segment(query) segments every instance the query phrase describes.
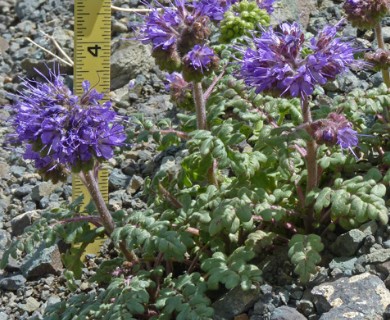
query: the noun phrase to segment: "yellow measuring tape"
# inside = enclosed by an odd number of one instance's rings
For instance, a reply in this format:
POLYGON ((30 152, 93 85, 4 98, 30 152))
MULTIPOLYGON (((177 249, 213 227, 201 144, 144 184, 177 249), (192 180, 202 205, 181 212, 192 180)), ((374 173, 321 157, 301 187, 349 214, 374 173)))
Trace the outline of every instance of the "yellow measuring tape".
MULTIPOLYGON (((82 83, 84 80, 88 80, 93 88, 102 93, 108 94, 110 90, 110 67, 111 45, 111 0, 75 0, 74 7, 75 20, 74 25, 74 92, 79 96, 83 94, 82 83)), ((72 197, 74 201, 79 195, 84 195, 82 209, 90 202, 91 198, 88 191, 80 180, 77 175, 72 175, 72 197)), ((104 169, 99 171, 98 184, 104 200, 108 203, 108 171, 104 169)), ((87 246, 82 258, 87 254, 97 254, 104 240, 97 240, 87 246)))
MULTIPOLYGON (((83 95, 82 82, 87 79, 93 88, 102 93, 108 94, 110 89, 110 67, 111 45, 111 0, 75 0, 74 5, 75 22, 74 23, 74 92, 78 95, 83 95)), ((88 192, 78 177, 74 175, 72 177, 72 199, 74 200, 83 193, 84 196, 83 206, 87 205, 91 200, 88 192)), ((107 170, 100 170, 99 175, 99 186, 105 201, 108 201, 108 174, 107 170)))

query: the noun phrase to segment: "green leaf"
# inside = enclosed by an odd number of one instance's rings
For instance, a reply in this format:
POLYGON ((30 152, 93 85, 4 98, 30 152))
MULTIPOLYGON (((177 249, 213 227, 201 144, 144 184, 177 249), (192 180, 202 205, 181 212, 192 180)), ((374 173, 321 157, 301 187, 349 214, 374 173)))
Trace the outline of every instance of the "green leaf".
POLYGON ((251 219, 252 215, 252 210, 249 205, 244 205, 237 208, 236 212, 237 216, 241 221, 242 222, 247 222, 251 219))
POLYGON ((382 175, 378 168, 371 168, 364 177, 364 180, 367 181, 371 179, 376 180, 374 181, 378 182, 382 179, 382 175))
POLYGON ((220 232, 221 232, 224 226, 223 223, 223 218, 221 217, 216 217, 218 218, 213 218, 210 223, 209 228, 209 232, 210 236, 214 236, 220 232))
POLYGON ((304 235, 297 234, 292 237, 289 243, 289 249, 288 254, 292 262, 295 266, 294 270, 299 276, 302 283, 306 283, 310 280, 310 276, 316 272, 316 265, 321 261, 321 257, 318 253, 323 250, 323 245, 319 236, 314 234, 304 235))
POLYGON ((331 188, 327 187, 324 187, 319 193, 315 201, 314 208, 314 209, 316 213, 320 213, 323 209, 328 207, 330 205, 332 194, 333 196, 333 191, 331 188))
POLYGON ((370 193, 376 195, 377 197, 381 197, 385 196, 386 192, 386 187, 382 184, 378 184, 376 185, 371 189, 370 193))
POLYGON ((343 190, 338 190, 337 192, 332 195, 332 202, 331 211, 332 213, 335 217, 344 216, 348 215, 350 208, 350 203, 349 205, 350 198, 350 194, 347 192, 343 190))
POLYGON ((272 232, 266 232, 262 230, 256 230, 256 231, 249 234, 247 239, 244 244, 248 247, 252 249, 256 252, 260 253, 264 248, 269 247, 277 236, 278 235, 272 232))

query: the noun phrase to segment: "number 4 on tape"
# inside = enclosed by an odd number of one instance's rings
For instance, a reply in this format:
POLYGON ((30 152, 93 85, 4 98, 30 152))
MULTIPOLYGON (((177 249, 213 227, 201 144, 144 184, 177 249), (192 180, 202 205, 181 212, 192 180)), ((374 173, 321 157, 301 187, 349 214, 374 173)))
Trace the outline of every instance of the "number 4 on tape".
MULTIPOLYGON (((110 89, 110 66, 111 44, 111 0, 75 0, 74 13, 75 13, 74 52, 74 92, 78 95, 83 95, 82 82, 87 79, 93 88, 102 93, 108 93, 110 89)), ((82 194, 84 195, 83 206, 87 205, 90 200, 89 194, 77 176, 73 175, 72 182, 72 196, 73 200, 82 194)), ((99 171, 99 186, 105 201, 108 201, 108 174, 106 170, 99 171)))

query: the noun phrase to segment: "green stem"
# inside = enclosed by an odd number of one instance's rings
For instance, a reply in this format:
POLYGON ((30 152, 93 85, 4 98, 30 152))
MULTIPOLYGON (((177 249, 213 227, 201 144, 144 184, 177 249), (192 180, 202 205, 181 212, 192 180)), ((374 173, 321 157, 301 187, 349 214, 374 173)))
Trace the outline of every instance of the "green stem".
POLYGON ((205 103, 202 86, 200 82, 193 82, 193 96, 196 110, 197 124, 197 129, 200 130, 205 130, 207 129, 206 118, 206 110, 205 103))
MULTIPOLYGON (((315 140, 312 137, 306 144, 306 154, 305 161, 306 159, 307 176, 306 195, 316 187, 318 183, 318 177, 317 154, 317 145, 315 140)), ((301 103, 303 118, 305 124, 309 124, 312 123, 312 118, 310 109, 309 105, 309 101, 307 97, 301 99, 301 103)), ((313 203, 307 209, 305 220, 305 228, 307 232, 310 232, 313 226, 313 222, 314 218, 313 214, 313 203)))
MULTIPOLYGON (((385 45, 383 37, 381 24, 380 22, 376 25, 375 29, 376 39, 377 37, 378 48, 385 50, 385 45)), ((389 89, 390 87, 390 81, 389 70, 387 69, 382 69, 382 73, 384 82, 389 89)))
MULTIPOLYGON (((84 173, 81 172, 80 175, 81 181, 83 182, 96 206, 98 212, 100 216, 101 222, 106 232, 110 236, 115 228, 115 224, 113 219, 108 209, 103 197, 101 193, 93 170, 89 170, 88 172, 84 173)), ((119 245, 122 252, 128 261, 134 262, 138 262, 138 257, 132 252, 128 250, 124 241, 121 241, 119 245)))

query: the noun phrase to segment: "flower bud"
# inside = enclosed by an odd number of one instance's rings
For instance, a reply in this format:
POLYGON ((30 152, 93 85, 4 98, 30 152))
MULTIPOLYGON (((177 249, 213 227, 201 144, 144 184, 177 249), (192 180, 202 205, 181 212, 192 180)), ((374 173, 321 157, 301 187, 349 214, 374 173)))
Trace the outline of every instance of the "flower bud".
POLYGON ((259 8, 256 2, 242 1, 231 6, 231 7, 225 14, 220 26, 221 32, 220 41, 225 42, 229 42, 233 39, 244 35, 248 35, 254 30, 259 30, 259 26, 269 26, 270 21, 270 17, 267 12, 267 11, 259 8))
POLYGON ((198 16, 194 21, 189 24, 186 24, 184 28, 181 31, 177 41, 177 49, 180 54, 183 55, 190 51, 194 46, 202 44, 207 40, 211 33, 209 26, 210 22, 208 16, 198 16))
POLYGON ((169 72, 179 71, 181 68, 181 60, 175 46, 173 46, 168 49, 164 50, 160 48, 155 48, 152 53, 152 55, 155 59, 156 64, 160 67, 161 70, 165 70, 169 72))
POLYGON ((350 123, 344 115, 336 113, 330 113, 326 119, 317 120, 310 124, 309 130, 311 134, 318 144, 325 144, 331 146, 338 144, 343 149, 350 149, 358 144, 357 132, 352 129, 350 123))
POLYGON ((390 51, 388 50, 378 49, 374 52, 370 52, 365 54, 364 58, 372 65, 374 66, 375 70, 379 71, 379 70, 383 69, 387 69, 390 68, 390 51))
POLYGON ((172 100, 177 103, 178 107, 189 110, 194 110, 194 105, 192 97, 192 83, 185 81, 180 73, 174 72, 172 74, 168 74, 166 78, 167 78, 168 83, 165 88, 170 92, 172 100))

